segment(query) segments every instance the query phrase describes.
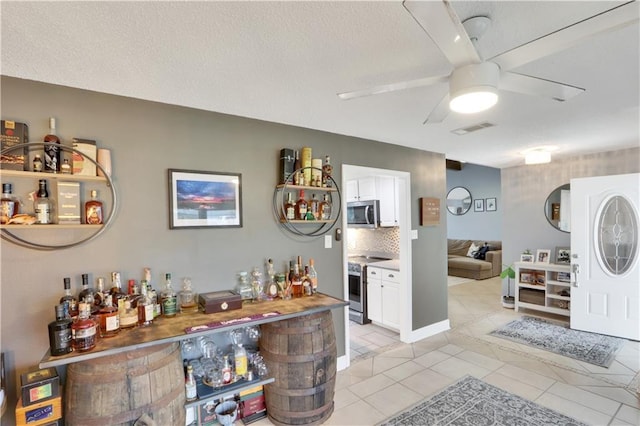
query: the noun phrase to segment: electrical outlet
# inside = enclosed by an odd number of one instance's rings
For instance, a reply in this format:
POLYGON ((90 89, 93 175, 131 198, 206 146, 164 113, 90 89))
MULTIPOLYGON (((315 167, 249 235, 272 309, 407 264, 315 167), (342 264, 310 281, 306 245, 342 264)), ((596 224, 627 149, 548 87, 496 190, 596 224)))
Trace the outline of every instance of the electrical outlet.
POLYGON ((325 235, 324 240, 324 247, 327 248, 327 249, 332 248, 332 236, 330 235, 325 235))

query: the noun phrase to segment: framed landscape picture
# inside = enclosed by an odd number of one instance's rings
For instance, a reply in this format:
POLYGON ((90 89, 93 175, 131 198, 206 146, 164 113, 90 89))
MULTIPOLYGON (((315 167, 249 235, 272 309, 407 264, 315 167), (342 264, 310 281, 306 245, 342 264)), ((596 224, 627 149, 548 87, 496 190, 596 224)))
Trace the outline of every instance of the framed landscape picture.
POLYGON ((242 227, 241 178, 242 174, 186 170, 168 169, 169 185, 169 207, 170 229, 187 228, 222 227, 242 227))

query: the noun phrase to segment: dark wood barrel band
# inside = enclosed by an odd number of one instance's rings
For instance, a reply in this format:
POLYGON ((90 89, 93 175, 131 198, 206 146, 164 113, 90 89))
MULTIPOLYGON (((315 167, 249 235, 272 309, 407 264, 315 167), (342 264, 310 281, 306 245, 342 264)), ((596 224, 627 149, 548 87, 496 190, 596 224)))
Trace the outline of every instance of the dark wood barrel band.
POLYGON ((276 354, 269 352, 261 352, 261 354, 266 361, 271 361, 287 363, 295 363, 312 362, 317 361, 321 358, 324 358, 336 354, 336 347, 334 343, 322 351, 311 354, 294 355, 280 354, 276 354))
POLYGON ((103 417, 97 418, 77 417, 72 410, 64 414, 68 422, 75 424, 80 424, 88 426, 103 426, 107 424, 117 424, 134 421, 138 419, 145 413, 150 414, 153 418, 153 413, 166 406, 167 406, 183 392, 183 386, 179 386, 152 403, 144 406, 132 409, 128 411, 112 415, 107 418, 103 417))
POLYGON ((333 399, 326 404, 320 407, 315 409, 302 412, 296 412, 284 410, 280 409, 276 407, 269 407, 268 409, 269 415, 275 417, 280 416, 284 416, 290 418, 308 418, 324 414, 330 409, 332 412, 332 408, 334 403, 333 399))
POLYGON ((279 388, 274 385, 269 385, 268 392, 269 394, 273 393, 282 396, 309 396, 314 395, 319 392, 325 391, 329 385, 336 386, 332 379, 331 383, 327 382, 322 384, 318 384, 311 388, 297 389, 285 389, 279 388))

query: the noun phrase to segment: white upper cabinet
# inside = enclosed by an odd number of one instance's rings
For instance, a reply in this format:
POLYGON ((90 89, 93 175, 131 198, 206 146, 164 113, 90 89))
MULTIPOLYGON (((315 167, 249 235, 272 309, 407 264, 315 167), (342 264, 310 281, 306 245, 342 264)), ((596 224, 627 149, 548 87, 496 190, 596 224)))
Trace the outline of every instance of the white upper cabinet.
POLYGON ((398 197, 398 186, 399 182, 397 178, 389 176, 372 176, 349 181, 347 182, 346 186, 347 202, 374 200, 379 200, 380 204, 380 213, 379 218, 381 227, 389 227, 398 226, 398 212, 399 208, 398 197))

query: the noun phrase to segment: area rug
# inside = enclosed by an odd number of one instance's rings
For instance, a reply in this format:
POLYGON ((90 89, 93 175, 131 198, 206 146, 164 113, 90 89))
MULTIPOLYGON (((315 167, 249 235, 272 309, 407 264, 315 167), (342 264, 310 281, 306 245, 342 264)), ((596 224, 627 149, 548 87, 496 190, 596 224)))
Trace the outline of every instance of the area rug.
POLYGON ((477 425, 490 426, 506 425, 529 426, 555 425, 570 426, 587 425, 583 423, 493 386, 470 376, 466 377, 433 396, 381 423, 380 426, 451 425, 459 426, 466 425, 473 426, 477 425))
POLYGON ((588 363, 608 368, 615 358, 616 353, 621 348, 625 341, 624 339, 570 329, 563 325, 553 323, 542 319, 525 316, 491 332, 490 335, 506 339, 588 363))

